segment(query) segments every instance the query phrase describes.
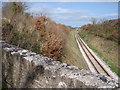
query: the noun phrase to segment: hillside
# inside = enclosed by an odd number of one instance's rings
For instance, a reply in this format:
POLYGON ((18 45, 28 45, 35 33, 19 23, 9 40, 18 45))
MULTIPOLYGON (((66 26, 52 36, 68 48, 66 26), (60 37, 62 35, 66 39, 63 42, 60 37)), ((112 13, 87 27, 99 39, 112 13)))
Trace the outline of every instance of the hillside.
POLYGON ((3 32, 2 37, 3 35, 3 40, 11 44, 16 45, 19 47, 23 48, 28 49, 37 53, 44 54, 42 55, 47 56, 54 59, 61 60, 61 58, 63 54, 63 52, 65 45, 66 40, 68 33, 71 29, 71 28, 62 24, 58 24, 52 20, 48 17, 44 15, 41 14, 39 17, 30 16, 29 13, 24 12, 25 9, 24 4, 25 3, 20 2, 16 3, 14 2, 12 3, 6 3, 3 8, 2 10, 3 14, 2 21, 2 28, 3 32), (8 12, 5 11, 8 10, 8 12))
POLYGON ((96 36, 103 37, 104 39, 111 40, 117 42, 118 42, 118 35, 119 37, 118 30, 119 30, 118 27, 119 29, 118 24, 118 20, 108 20, 106 21, 105 21, 99 24, 88 24, 81 27, 81 29, 86 30, 87 33, 92 34, 96 36))
POLYGON ((64 55, 62 57, 62 61, 65 63, 72 65, 74 65, 82 69, 88 69, 88 67, 85 61, 84 60, 84 59, 81 52, 80 51, 77 43, 76 40, 75 36, 76 30, 73 30, 69 31, 65 46, 64 51, 64 55))
POLYGON ((24 10, 24 5, 23 7, 22 3, 7 3, 3 8, 2 29, 3 33, 2 35, 4 40, 9 43, 25 49, 27 49, 43 55, 53 59, 59 60, 68 64, 77 66, 80 68, 88 69, 88 68, 81 54, 77 45, 75 37, 74 38, 75 33, 75 29, 72 28, 72 27, 61 24, 57 24, 57 23, 47 16, 41 14, 39 17, 30 16, 28 13, 23 12, 24 10), (18 5, 23 11, 21 12, 20 10, 19 12, 12 10, 10 8, 15 8, 15 10, 19 10, 19 8, 15 7, 18 5), (8 12, 5 11, 6 9, 10 9, 8 12))
POLYGON ((79 34, 82 38, 89 46, 94 52, 108 64, 112 71, 116 72, 120 77, 120 73, 119 70, 120 68, 118 64, 119 57, 118 56, 118 36, 119 38, 118 31, 118 20, 110 20, 108 21, 104 21, 103 23, 99 24, 90 24, 82 26, 79 30, 79 34))

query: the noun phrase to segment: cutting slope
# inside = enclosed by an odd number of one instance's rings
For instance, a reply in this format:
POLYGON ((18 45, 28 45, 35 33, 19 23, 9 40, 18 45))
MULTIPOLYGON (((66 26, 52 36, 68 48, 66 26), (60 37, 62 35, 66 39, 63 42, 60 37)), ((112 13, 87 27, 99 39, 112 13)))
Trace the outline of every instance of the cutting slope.
POLYGON ((84 59, 80 51, 79 50, 75 37, 75 35, 76 31, 70 31, 68 35, 68 37, 66 41, 66 44, 64 52, 64 56, 61 58, 64 60, 62 61, 71 65, 74 65, 80 68, 88 69, 88 68, 85 61, 84 60, 84 59))
POLYGON ((102 24, 88 25, 81 27, 79 31, 79 34, 82 38, 93 51, 97 53, 97 55, 103 59, 109 66, 113 72, 116 72, 120 77, 120 72, 118 71, 120 68, 120 66, 118 64, 118 59, 119 61, 118 54, 118 41, 117 43, 118 39, 118 24, 117 20, 111 20, 113 21, 109 20, 111 21, 106 21, 103 23, 102 24), (103 27, 99 27, 101 26, 103 25, 104 27, 105 28, 101 29, 103 27), (112 36, 113 34, 113 38, 112 36))

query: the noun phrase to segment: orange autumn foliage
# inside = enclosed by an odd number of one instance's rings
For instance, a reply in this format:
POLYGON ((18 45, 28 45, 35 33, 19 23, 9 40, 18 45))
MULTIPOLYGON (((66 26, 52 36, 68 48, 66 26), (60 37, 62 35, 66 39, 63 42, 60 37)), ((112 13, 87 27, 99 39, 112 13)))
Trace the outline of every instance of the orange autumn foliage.
POLYGON ((54 59, 60 60, 63 50, 65 41, 66 40, 68 27, 64 25, 58 24, 55 23, 55 22, 48 18, 44 16, 42 16, 38 18, 37 17, 35 25, 36 29, 40 31, 40 35, 43 39, 44 43, 43 41, 43 47, 42 52, 43 50, 43 55, 47 56, 54 59))

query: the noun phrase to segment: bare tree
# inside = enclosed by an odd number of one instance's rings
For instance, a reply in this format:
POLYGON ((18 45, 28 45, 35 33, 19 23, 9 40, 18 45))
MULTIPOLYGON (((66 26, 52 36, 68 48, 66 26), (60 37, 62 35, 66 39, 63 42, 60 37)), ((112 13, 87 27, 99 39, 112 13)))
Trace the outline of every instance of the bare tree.
POLYGON ((92 24, 96 24, 97 23, 97 19, 95 18, 91 18, 91 20, 92 24))
POLYGON ((101 18, 99 22, 101 23, 99 24, 103 24, 107 19, 103 18, 102 19, 101 18))

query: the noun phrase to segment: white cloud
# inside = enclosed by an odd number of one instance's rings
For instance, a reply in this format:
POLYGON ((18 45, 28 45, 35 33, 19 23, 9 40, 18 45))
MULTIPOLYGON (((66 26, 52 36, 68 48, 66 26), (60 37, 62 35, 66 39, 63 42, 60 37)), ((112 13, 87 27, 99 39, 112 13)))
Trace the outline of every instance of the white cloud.
POLYGON ((58 23, 61 23, 74 26, 80 26, 80 23, 84 24, 87 23, 85 24, 89 23, 91 18, 94 17, 98 19, 98 20, 101 19, 105 18, 106 19, 110 19, 117 18, 118 16, 116 13, 104 14, 99 15, 95 14, 94 14, 91 12, 79 10, 69 9, 59 7, 57 8, 52 8, 48 5, 44 4, 39 5, 41 4, 34 4, 36 5, 32 5, 32 6, 29 10, 29 12, 33 13, 32 12, 37 14, 44 13, 48 15, 50 17, 55 21, 58 23))
POLYGON ((114 19, 118 17, 118 14, 116 13, 112 13, 108 14, 98 15, 91 16, 98 19, 104 19, 102 18, 106 19, 104 18, 109 19, 114 19))
POLYGON ((112 13, 110 14, 106 14, 103 16, 110 17, 118 17, 118 14, 116 13, 112 13))
POLYGON ((67 13, 71 12, 67 9, 57 8, 55 9, 53 9, 53 13, 60 14, 67 13))
MULTIPOLYGON (((79 23, 88 23, 92 17, 94 17, 98 19, 106 18, 109 19, 117 18, 118 16, 118 14, 114 13, 107 14, 101 15, 97 15, 87 11, 77 10, 62 8, 61 7, 57 8, 52 8, 48 5, 50 4, 42 4, 44 3, 40 4, 40 3, 37 4, 38 3, 34 4, 31 6, 27 12, 32 12, 30 13, 38 14, 42 13, 46 14, 52 18, 54 20, 59 23, 61 23, 71 25, 77 25, 77 26, 81 24, 79 23)), ((47 2, 56 1, 63 2, 68 2, 72 1, 70 2, 83 1, 84 0, 48 0, 43 2, 47 2)), ((90 0, 89 1, 89 2, 92 1, 100 1, 98 2, 107 1, 119 1, 117 0, 90 0)), ((40 0, 35 0, 33 1, 36 2, 41 2, 44 0, 38 1, 40 0)), ((29 2, 34 0, 29 0, 28 0, 29 2)), ((22 1, 27 1, 25 0, 19 0, 22 1)), ((85 0, 84 1, 84 2, 88 1, 88 0, 85 0)), ((14 0, 10 0, 12 1, 14 0)))

